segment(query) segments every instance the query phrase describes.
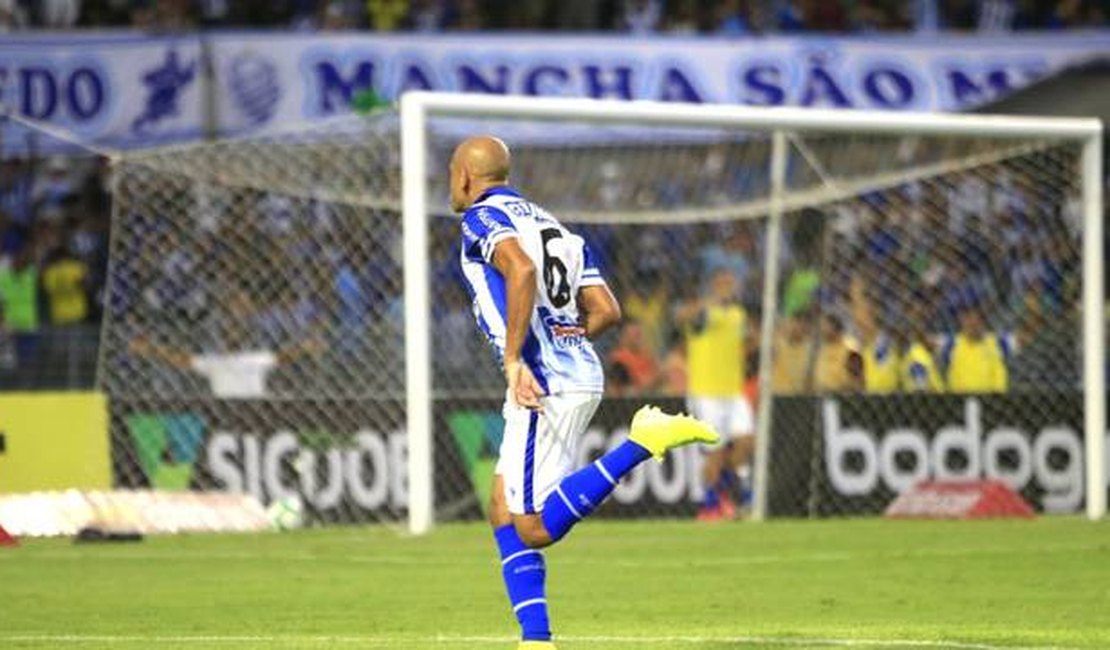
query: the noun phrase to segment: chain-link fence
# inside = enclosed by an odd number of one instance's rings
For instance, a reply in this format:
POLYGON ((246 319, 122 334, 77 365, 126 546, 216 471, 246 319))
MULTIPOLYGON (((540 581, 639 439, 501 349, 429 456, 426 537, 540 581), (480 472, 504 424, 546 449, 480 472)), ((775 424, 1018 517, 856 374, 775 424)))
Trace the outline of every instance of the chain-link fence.
POLYGON ((116 480, 123 486, 247 490, 265 501, 299 493, 312 517, 324 521, 396 520, 405 503, 403 415, 403 352, 399 240, 397 138, 390 117, 320 127, 306 132, 132 154, 118 162, 112 263, 100 382, 111 397, 116 480))
MULTIPOLYGON (((430 259, 401 259, 399 135, 394 114, 334 121, 307 130, 127 155, 118 162, 113 246, 100 382, 111 397, 116 479, 120 485, 248 490, 264 500, 299 492, 318 521, 394 520, 406 506, 402 263, 430 265, 436 515, 440 520, 480 516, 501 435, 502 376, 476 329, 458 270, 458 223, 445 209, 448 155, 461 136, 480 130, 502 134, 514 148, 513 184, 587 238, 628 319, 620 331, 596 343, 608 369, 610 395, 580 446, 583 460, 622 438, 631 412, 647 399, 681 410, 691 375, 714 370, 690 364, 685 344, 697 326, 675 327, 675 312, 703 298, 714 275, 726 270, 736 281, 729 299, 747 312, 739 363, 746 379, 735 392, 755 402, 770 196, 770 143, 768 134, 451 120, 435 120, 429 137, 430 259)), ((771 371, 776 396, 770 433, 768 503, 772 515, 801 516, 874 513, 915 479, 944 473, 1000 476, 1046 507, 1075 509, 1065 496, 1083 463, 1067 442, 1044 443, 1038 433, 1054 422, 1082 432, 1078 369, 1078 147, 1048 141, 824 134, 788 137, 781 266, 771 371)), ((613 516, 692 515, 701 497, 700 452, 691 448, 659 466, 648 464, 622 485, 605 512, 613 516)))
POLYGON ((790 213, 786 218, 789 242, 781 312, 776 321, 773 376, 778 393, 794 397, 776 400, 772 425, 770 512, 808 516, 878 513, 898 494, 924 479, 1001 479, 1047 510, 1075 511, 1081 506, 1083 489, 1080 287, 1081 213, 1080 145, 1071 143, 943 138, 885 138, 811 136, 792 138, 791 192, 827 192, 832 200, 790 213), (875 187, 867 176, 890 179, 875 187))

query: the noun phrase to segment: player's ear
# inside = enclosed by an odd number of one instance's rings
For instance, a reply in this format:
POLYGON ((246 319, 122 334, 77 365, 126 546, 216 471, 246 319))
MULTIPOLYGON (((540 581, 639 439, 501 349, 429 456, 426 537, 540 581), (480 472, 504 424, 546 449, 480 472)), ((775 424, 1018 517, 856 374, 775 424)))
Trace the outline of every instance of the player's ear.
POLYGON ((464 195, 469 196, 471 187, 471 176, 469 168, 463 164, 460 168, 460 185, 463 191, 464 195))

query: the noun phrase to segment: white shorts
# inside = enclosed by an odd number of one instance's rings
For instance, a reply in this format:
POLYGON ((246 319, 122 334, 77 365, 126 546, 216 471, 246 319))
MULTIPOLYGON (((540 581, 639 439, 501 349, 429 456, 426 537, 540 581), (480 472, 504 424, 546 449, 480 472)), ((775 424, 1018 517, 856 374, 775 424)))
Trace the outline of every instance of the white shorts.
POLYGON ((601 395, 594 393, 568 393, 543 397, 544 412, 539 413, 514 405, 508 399, 503 408, 505 427, 495 472, 503 477, 508 511, 514 514, 534 514, 542 511, 544 501, 564 477, 575 469, 578 443, 601 401, 601 395))
POLYGON ((691 415, 711 426, 721 435, 722 441, 754 435, 755 431, 753 414, 748 400, 740 396, 732 397, 703 397, 687 396, 687 406, 691 415))

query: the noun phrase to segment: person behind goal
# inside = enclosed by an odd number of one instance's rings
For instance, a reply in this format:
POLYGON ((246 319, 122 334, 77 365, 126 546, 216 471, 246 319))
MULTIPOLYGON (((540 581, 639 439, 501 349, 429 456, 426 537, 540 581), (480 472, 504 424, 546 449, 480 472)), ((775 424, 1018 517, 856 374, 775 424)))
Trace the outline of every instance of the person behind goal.
POLYGON ((676 311, 676 323, 685 332, 688 360, 687 407, 694 416, 709 424, 724 437, 724 444, 709 451, 702 469, 704 501, 696 516, 701 522, 735 518, 738 509, 730 496, 737 481, 737 471, 746 468, 754 451, 754 419, 751 406, 742 392, 745 379, 746 342, 748 325, 746 312, 739 300, 738 282, 731 269, 719 268, 711 275, 705 293, 676 311))
POLYGON ((467 139, 456 148, 450 162, 450 198, 453 211, 462 213, 460 263, 479 327, 494 348, 502 365, 508 388, 503 411, 505 427, 494 478, 489 511, 509 599, 522 631, 521 648, 553 648, 545 591, 546 567, 539 549, 561 540, 574 525, 591 514, 610 494, 619 480, 651 456, 660 460, 669 449, 695 442, 716 442, 717 436, 709 427, 686 415, 667 415, 655 407, 645 406, 634 415, 628 439, 589 465, 574 472, 578 441, 600 403, 604 381, 602 365, 590 341, 620 321, 620 309, 583 239, 562 226, 553 216, 509 186, 510 152, 502 141, 489 135, 467 139))

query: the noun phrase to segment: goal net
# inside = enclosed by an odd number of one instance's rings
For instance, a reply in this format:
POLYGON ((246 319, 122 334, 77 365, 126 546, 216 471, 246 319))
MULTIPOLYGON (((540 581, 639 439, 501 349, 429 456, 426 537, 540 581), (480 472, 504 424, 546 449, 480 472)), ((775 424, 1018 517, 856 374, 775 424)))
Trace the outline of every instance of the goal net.
MULTIPOLYGON (((678 328, 674 314, 721 286, 745 315, 739 364, 745 378, 734 389, 755 411, 756 460, 730 489, 756 515, 794 517, 877 514, 918 480, 994 478, 1008 483, 1044 512, 1102 511, 1106 491, 1101 472, 1103 418, 1101 258, 1088 240, 1099 233, 1097 128, 1085 121, 887 116, 414 94, 401 109, 238 140, 129 154, 117 162, 115 220, 100 382, 111 397, 116 479, 121 485, 252 492, 265 502, 297 495, 314 522, 396 521, 408 517, 412 529, 483 514, 500 439, 503 381, 475 326, 458 267, 459 220, 447 210, 447 159, 458 140, 473 133, 498 133, 514 148, 512 183, 587 239, 625 312, 625 325, 596 343, 607 368, 609 394, 577 450, 583 463, 623 439, 633 410, 648 401, 683 411, 693 376, 716 371, 685 352, 698 324, 678 328)), ((701 450, 687 449, 624 480, 602 512, 613 517, 692 516, 703 495, 701 450)))

